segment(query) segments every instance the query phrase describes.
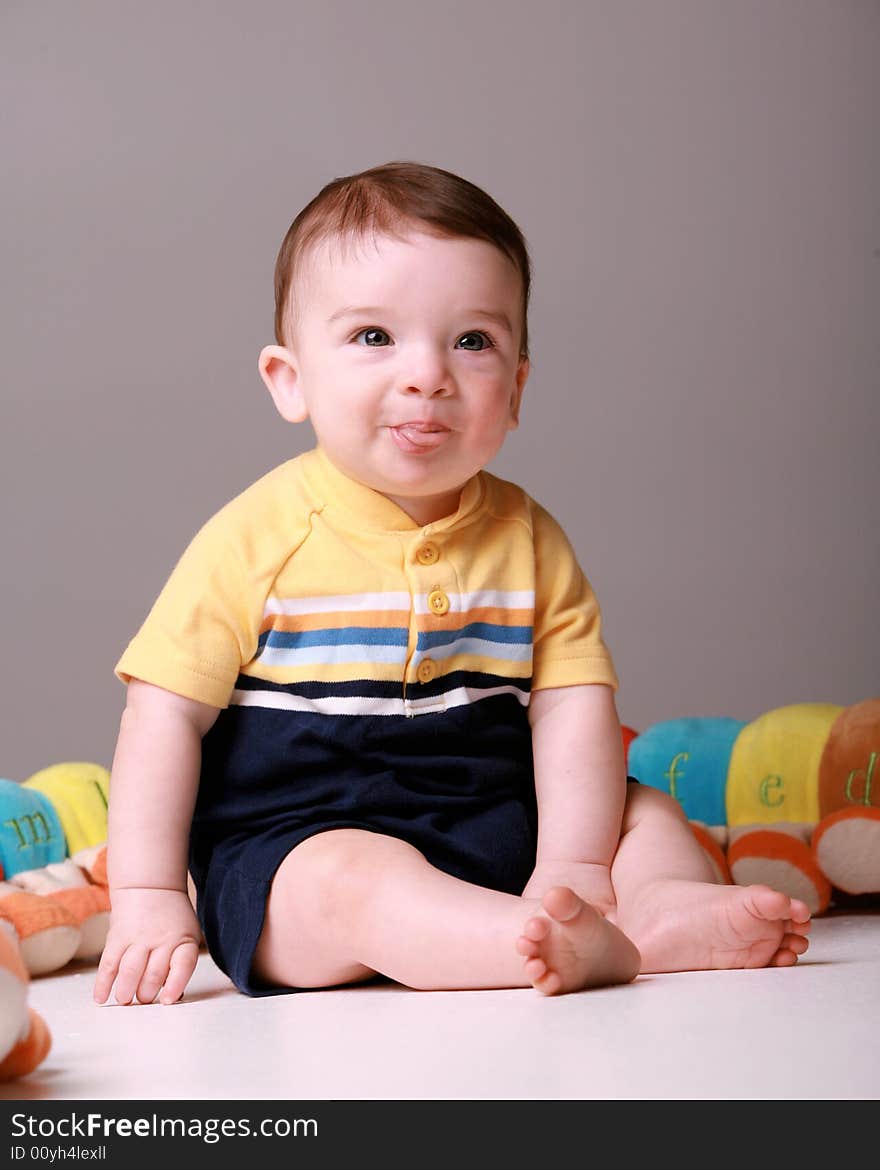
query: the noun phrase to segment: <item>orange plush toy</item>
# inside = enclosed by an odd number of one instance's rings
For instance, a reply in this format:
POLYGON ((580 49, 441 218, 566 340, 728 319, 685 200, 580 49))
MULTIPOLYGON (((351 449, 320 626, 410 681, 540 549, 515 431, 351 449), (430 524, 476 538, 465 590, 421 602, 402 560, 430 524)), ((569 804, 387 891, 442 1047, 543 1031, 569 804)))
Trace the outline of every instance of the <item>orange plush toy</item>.
POLYGON ((33 1070, 47 1057, 51 1044, 50 1032, 43 1018, 27 1005, 29 977, 13 931, 5 921, 0 921, 0 1080, 6 1080, 25 1075, 33 1070))

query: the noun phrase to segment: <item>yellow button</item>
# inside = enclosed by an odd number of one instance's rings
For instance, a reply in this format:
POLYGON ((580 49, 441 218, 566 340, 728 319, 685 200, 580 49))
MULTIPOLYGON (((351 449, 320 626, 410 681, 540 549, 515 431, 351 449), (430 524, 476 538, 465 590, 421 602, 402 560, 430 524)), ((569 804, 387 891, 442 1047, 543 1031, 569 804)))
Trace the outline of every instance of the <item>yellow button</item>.
POLYGON ((450 608, 450 603, 448 597, 443 591, 438 589, 431 592, 428 596, 428 602, 430 611, 437 616, 442 616, 448 613, 450 608))
POLYGON ((431 565, 436 563, 440 558, 440 551, 436 544, 428 542, 419 547, 416 553, 416 558, 421 565, 431 565))
POLYGON ((420 682, 425 683, 431 682, 437 676, 437 665, 435 661, 430 659, 423 659, 420 663, 417 669, 417 676, 420 682))

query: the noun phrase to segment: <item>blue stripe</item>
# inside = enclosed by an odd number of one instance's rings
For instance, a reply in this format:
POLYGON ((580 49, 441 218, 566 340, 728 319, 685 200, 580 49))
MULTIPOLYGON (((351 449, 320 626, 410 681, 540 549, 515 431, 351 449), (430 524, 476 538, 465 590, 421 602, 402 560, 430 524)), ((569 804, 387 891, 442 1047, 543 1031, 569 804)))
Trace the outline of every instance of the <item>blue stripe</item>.
POLYGON ((293 649, 310 647, 351 645, 398 646, 406 647, 408 643, 408 630, 404 628, 344 627, 340 628, 290 632, 271 629, 260 636, 258 648, 262 651, 267 645, 274 649, 293 649))
POLYGON ((532 643, 532 626, 503 626, 491 623, 475 622, 458 629, 419 633, 417 647, 419 651, 433 649, 440 646, 449 645, 466 638, 473 638, 500 643, 526 645, 532 643))

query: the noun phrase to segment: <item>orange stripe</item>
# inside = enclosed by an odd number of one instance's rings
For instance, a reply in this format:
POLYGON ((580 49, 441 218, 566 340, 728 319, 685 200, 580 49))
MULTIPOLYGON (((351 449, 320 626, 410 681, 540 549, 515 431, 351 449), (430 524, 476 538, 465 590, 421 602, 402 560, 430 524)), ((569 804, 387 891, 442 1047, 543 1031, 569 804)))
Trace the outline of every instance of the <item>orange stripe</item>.
POLYGON ((282 684, 295 684, 307 682, 345 683, 362 679, 380 682, 401 682, 402 663, 362 663, 354 662, 331 665, 313 663, 298 667, 266 665, 258 660, 241 668, 241 673, 255 679, 282 684))
POLYGON ((300 615, 273 614, 263 620, 260 630, 261 634, 270 629, 276 629, 283 632, 294 632, 321 629, 333 629, 357 626, 372 628, 405 628, 409 626, 410 612, 405 610, 337 612, 300 615))
MULTIPOLYGON (((323 613, 302 615, 273 614, 263 619, 260 629, 261 633, 271 629, 287 632, 322 629, 332 629, 356 626, 371 628, 409 627, 411 612, 404 610, 323 613)), ((504 626, 532 626, 535 613, 529 609, 509 609, 497 607, 476 607, 462 612, 451 612, 441 617, 430 614, 421 615, 418 629, 431 631, 455 628, 474 622, 483 622, 504 626)))

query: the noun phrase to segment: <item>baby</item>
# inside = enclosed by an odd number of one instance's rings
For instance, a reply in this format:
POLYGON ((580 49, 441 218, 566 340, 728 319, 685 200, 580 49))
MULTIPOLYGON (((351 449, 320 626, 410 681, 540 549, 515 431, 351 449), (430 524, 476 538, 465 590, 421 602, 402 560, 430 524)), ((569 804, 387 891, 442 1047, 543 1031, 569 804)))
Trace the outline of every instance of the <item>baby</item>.
POLYGON ((95 984, 95 999, 177 1002, 194 971, 202 931, 212 956, 240 990, 251 995, 350 984, 382 974, 418 990, 534 987, 545 995, 629 981, 642 972, 791 965, 806 950, 810 916, 805 904, 764 886, 719 886, 678 805, 664 793, 628 782, 614 695, 617 681, 593 593, 559 524, 520 488, 483 471, 517 423, 529 368, 527 322, 530 269, 525 241, 514 222, 484 191, 452 173, 415 163, 392 163, 329 183, 296 217, 280 249, 275 273, 277 344, 262 349, 258 368, 282 419, 313 425, 317 447, 273 470, 220 510, 195 536, 115 671, 129 685, 112 770, 109 841, 112 923, 95 984), (198 918, 188 895, 188 871, 197 891, 198 918))

